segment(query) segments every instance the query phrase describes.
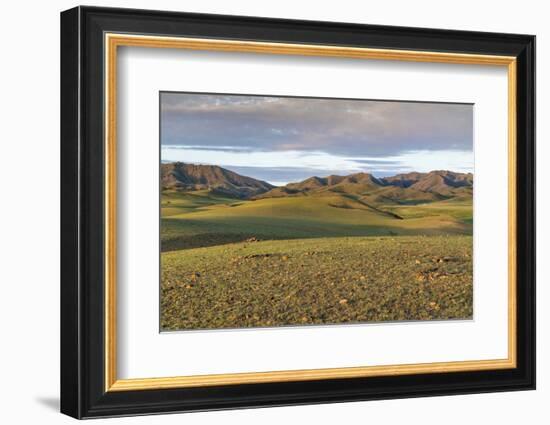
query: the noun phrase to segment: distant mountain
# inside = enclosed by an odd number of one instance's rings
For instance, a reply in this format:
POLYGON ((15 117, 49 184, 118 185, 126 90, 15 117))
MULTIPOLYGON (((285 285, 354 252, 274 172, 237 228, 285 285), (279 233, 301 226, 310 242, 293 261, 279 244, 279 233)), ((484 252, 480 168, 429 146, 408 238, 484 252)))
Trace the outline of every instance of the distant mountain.
POLYGON ((386 203, 413 203, 428 202, 457 197, 471 197, 473 192, 473 174, 440 170, 427 173, 415 172, 382 178, 377 178, 367 173, 358 173, 345 176, 311 177, 301 182, 288 184, 282 187, 278 187, 255 197, 257 198, 267 198, 291 196, 301 196, 329 194, 334 192, 347 194, 361 197, 365 202, 386 203))
POLYGON ((240 199, 252 199, 275 198, 293 196, 326 195, 337 193, 358 197, 364 202, 379 203, 421 203, 453 198, 471 198, 473 191, 473 174, 439 170, 426 173, 414 172, 381 178, 377 178, 368 173, 356 173, 345 176, 331 175, 327 177, 314 176, 300 182, 290 183, 281 187, 276 187, 264 181, 241 175, 218 166, 190 164, 179 162, 161 164, 162 188, 185 191, 210 190, 219 194, 240 199))
POLYGON ((188 191, 201 190, 207 189, 220 194, 241 199, 247 199, 262 194, 275 188, 276 187, 266 182, 249 177, 243 176, 218 166, 208 165, 200 165, 178 162, 161 164, 161 183, 163 189, 171 189, 188 191))
POLYGON ((473 173, 459 173, 441 170, 426 173, 419 173, 415 172, 406 174, 400 174, 395 176, 382 179, 386 184, 407 188, 410 187, 425 192, 432 192, 442 194, 446 194, 456 189, 464 187, 473 187, 473 173))

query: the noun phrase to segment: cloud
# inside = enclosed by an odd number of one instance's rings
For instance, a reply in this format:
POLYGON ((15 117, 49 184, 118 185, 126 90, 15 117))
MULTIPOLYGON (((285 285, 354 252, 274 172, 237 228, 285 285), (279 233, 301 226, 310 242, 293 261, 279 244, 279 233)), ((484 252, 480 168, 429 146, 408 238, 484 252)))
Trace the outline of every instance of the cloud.
POLYGON ((236 146, 212 146, 190 145, 165 145, 171 149, 192 150, 214 151, 227 152, 250 152, 256 150, 250 147, 240 146, 242 147, 236 146))
POLYGON ((163 146, 178 145, 207 147, 212 150, 221 149, 268 151, 321 151, 329 154, 343 156, 383 157, 411 152, 436 150, 471 151, 473 146, 473 105, 456 104, 303 98, 175 93, 161 93, 161 142, 163 146))

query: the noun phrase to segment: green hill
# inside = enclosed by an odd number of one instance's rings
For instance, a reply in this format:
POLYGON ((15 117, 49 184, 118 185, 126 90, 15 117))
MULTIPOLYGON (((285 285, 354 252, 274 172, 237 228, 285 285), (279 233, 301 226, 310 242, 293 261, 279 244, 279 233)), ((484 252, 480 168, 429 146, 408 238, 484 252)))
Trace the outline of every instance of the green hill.
POLYGON ((162 195, 162 207, 161 236, 163 251, 209 246, 255 238, 259 240, 313 238, 342 236, 471 234, 472 230, 472 214, 471 201, 440 201, 418 205, 372 202, 370 197, 348 193, 322 192, 307 196, 270 198, 253 200, 237 200, 221 196, 214 192, 204 191, 190 192, 164 191, 162 195))
POLYGON ((162 164, 161 239, 163 251, 194 248, 242 241, 250 238, 268 240, 354 236, 472 234, 472 207, 473 175, 447 171, 433 171, 429 173, 408 173, 380 179, 366 173, 357 173, 346 176, 311 177, 303 181, 276 188, 265 182, 241 175, 217 166, 172 163, 162 164))

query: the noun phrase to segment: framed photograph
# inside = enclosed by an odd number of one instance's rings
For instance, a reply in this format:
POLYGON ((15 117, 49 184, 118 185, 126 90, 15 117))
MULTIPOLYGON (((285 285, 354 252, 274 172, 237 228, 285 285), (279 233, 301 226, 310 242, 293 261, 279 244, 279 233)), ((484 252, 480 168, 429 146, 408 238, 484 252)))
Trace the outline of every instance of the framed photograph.
POLYGON ((79 418, 535 389, 535 86, 535 36, 119 9, 79 7, 61 13, 61 190, 62 196, 61 357, 61 412, 79 418))

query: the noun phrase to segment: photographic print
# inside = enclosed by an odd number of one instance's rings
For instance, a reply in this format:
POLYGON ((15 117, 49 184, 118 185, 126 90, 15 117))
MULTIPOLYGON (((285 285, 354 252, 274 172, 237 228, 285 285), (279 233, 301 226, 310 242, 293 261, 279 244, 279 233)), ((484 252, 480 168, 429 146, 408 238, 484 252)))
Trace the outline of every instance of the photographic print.
POLYGON ((473 318, 473 104, 176 92, 160 92, 160 182, 161 240, 160 331, 343 324, 360 323, 469 319, 473 318))

